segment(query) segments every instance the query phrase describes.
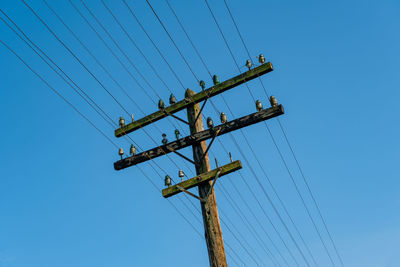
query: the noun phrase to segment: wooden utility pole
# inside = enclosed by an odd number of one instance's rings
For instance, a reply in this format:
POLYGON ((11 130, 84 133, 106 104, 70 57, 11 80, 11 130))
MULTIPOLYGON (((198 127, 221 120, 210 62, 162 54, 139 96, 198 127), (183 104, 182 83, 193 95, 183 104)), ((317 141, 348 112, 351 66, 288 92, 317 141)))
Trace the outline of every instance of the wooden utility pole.
POLYGON ((229 121, 221 113, 221 124, 215 126, 207 121, 208 129, 204 131, 202 116, 202 111, 208 99, 274 70, 270 62, 265 63, 260 59, 261 65, 220 83, 217 77, 213 77, 214 85, 208 89, 204 89, 204 81, 200 83, 202 91, 196 93, 189 89, 185 92, 185 98, 177 103, 174 95, 170 97, 170 106, 165 107, 163 101, 159 101, 159 110, 149 115, 125 125, 124 119, 120 117, 120 128, 115 130, 115 137, 121 137, 166 117, 170 116, 189 125, 190 131, 190 136, 179 138, 179 130, 175 131, 177 141, 168 142, 163 133, 163 145, 136 154, 136 150, 132 144, 130 157, 123 158, 123 150, 120 149, 121 160, 115 161, 114 166, 115 170, 121 170, 135 165, 170 153, 174 153, 195 165, 197 176, 173 185, 171 177, 166 174, 165 181, 166 188, 162 190, 163 197, 167 198, 182 192, 187 194, 199 200, 201 205, 207 248, 211 267, 226 267, 227 265, 222 234, 214 189, 214 185, 219 178, 242 168, 241 162, 230 159, 231 163, 221 166, 216 165, 216 169, 211 170, 209 161, 208 152, 216 137, 241 128, 282 115, 284 111, 283 106, 278 104, 274 96, 270 100, 271 107, 264 109, 260 101, 256 101, 257 112, 229 121), (193 160, 178 152, 180 149, 192 146, 193 154, 193 160), (185 109, 187 110, 187 122, 173 114, 185 109), (198 196, 187 190, 198 186, 198 196), (206 139, 212 139, 207 147, 206 139))
MULTIPOLYGON (((210 266, 215 267, 225 267, 227 265, 222 234, 217 207, 214 188, 211 187, 212 181, 202 182, 198 187, 199 197, 206 200, 204 201, 200 201, 201 205, 206 240, 209 258, 210 266)), ((193 158, 196 165, 196 174, 198 175, 210 171, 210 166, 208 154, 204 155, 207 148, 206 140, 192 145, 193 151, 193 158)), ((201 112, 199 104, 193 104, 187 107, 187 114, 191 135, 204 130, 201 112)), ((190 98, 196 93, 189 89, 188 88, 184 97, 190 98)))

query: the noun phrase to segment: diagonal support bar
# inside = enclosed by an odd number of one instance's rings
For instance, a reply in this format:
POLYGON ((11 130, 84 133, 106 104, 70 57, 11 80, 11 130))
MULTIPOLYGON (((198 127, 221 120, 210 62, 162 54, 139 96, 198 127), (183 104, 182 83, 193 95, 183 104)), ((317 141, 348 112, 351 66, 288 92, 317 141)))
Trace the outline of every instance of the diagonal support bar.
POLYGON ((214 137, 215 133, 219 130, 219 136, 250 125, 276 117, 285 113, 282 105, 277 105, 279 106, 269 108, 231 121, 217 126, 210 129, 198 132, 190 136, 185 137, 169 143, 165 145, 154 148, 124 159, 118 161, 114 163, 115 170, 120 170, 155 158, 192 145, 197 143, 214 137))
POLYGON ((186 108, 190 105, 201 102, 205 100, 209 97, 215 96, 244 83, 267 73, 273 71, 273 65, 269 62, 257 67, 232 78, 209 88, 198 93, 194 95, 190 98, 186 98, 174 104, 169 106, 162 110, 160 110, 138 120, 128 124, 121 128, 115 130, 115 136, 120 137, 168 116, 168 115, 173 114, 186 108))
POLYGON ((199 185, 199 184, 204 182, 209 181, 215 178, 218 172, 220 172, 218 177, 221 177, 242 168, 242 163, 238 160, 233 162, 212 170, 208 172, 204 173, 190 179, 184 181, 175 185, 169 187, 162 190, 162 194, 164 198, 168 198, 181 192, 182 189, 187 190, 194 187, 199 185), (181 189, 177 188, 180 187, 181 189))

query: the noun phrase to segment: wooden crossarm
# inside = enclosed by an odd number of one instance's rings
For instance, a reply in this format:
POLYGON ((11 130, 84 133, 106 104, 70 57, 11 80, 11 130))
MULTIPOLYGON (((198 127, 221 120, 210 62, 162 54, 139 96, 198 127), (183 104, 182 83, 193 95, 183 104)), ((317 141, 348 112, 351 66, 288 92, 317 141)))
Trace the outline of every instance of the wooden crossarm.
POLYGON ((157 111, 149 115, 115 130, 115 136, 120 137, 125 135, 147 125, 159 120, 184 109, 188 106, 192 104, 201 102, 208 98, 217 95, 237 86, 272 71, 273 67, 271 63, 268 62, 264 64, 232 78, 198 93, 194 95, 189 99, 187 98, 174 104, 167 107, 163 110, 157 111))
POLYGON ((244 127, 284 114, 284 110, 282 105, 277 105, 279 106, 269 108, 243 117, 225 123, 204 131, 198 132, 190 136, 185 137, 169 143, 168 144, 151 149, 130 157, 120 160, 114 163, 115 170, 120 170, 155 158, 192 145, 197 143, 214 137, 216 132, 219 131, 218 137, 219 136, 244 127))
POLYGON ((216 175, 219 170, 221 171, 219 175, 219 177, 223 176, 240 169, 242 168, 242 163, 238 160, 210 171, 199 175, 190 179, 184 181, 175 185, 169 187, 162 190, 162 194, 164 198, 167 198, 172 196, 181 192, 181 190, 177 187, 179 186, 184 189, 187 190, 194 187, 199 185, 201 183, 214 179, 216 175))

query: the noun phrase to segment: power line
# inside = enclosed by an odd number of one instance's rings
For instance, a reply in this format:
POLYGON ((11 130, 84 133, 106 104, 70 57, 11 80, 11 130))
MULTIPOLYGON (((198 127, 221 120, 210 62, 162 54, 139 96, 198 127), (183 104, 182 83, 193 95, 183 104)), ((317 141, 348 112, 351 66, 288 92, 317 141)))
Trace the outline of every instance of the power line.
POLYGON ((184 90, 185 88, 181 80, 168 62, 165 57, 150 36, 135 14, 131 8, 126 2, 125 0, 122 0, 125 5, 128 9, 133 18, 135 19, 138 24, 157 51, 160 56, 161 56, 163 60, 167 65, 170 70, 178 81, 184 90))
POLYGON ((164 25, 163 23, 153 8, 148 0, 146 0, 147 3, 151 9, 153 13, 156 17, 159 22, 166 33, 171 41, 174 45, 178 51, 182 58, 184 60, 190 71, 198 82, 199 80, 193 70, 190 66, 186 59, 183 55, 179 48, 164 25))
POLYGON ((54 32, 43 20, 24 0, 21 0, 24 4, 40 21, 47 29, 57 40, 79 63, 97 82, 113 99, 129 116, 130 114, 122 105, 100 81, 83 63, 72 51, 54 32))
POLYGON ((92 122, 82 113, 69 101, 57 90, 52 86, 37 72, 24 60, 23 61, 22 57, 17 54, 13 49, 0 39, 0 42, 11 52, 35 75, 51 90, 66 103, 92 126, 113 145, 117 148, 119 148, 118 147, 115 142, 114 142, 102 131, 92 122))
POLYGON ((147 57, 140 48, 122 24, 114 14, 111 9, 107 6, 105 2, 102 0, 102 3, 113 18, 130 41, 135 47, 139 52, 145 60, 146 62, 151 68, 154 73, 163 84, 169 91, 172 95, 172 92, 168 85, 167 84, 154 67, 152 63, 149 61, 147 57))
MULTIPOLYGON (((336 254, 340 261, 342 266, 344 266, 343 262, 334 242, 332 237, 328 229, 324 219, 317 203, 315 199, 311 190, 298 161, 291 144, 288 139, 285 131, 278 117, 278 123, 292 154, 295 160, 304 181, 311 196, 320 216, 326 230, 334 248, 336 254)), ((251 55, 237 24, 226 0, 223 0, 225 5, 232 20, 243 45, 250 59, 251 55)), ((318 229, 315 224, 309 213, 310 218, 313 222, 314 226, 316 229, 326 251, 333 265, 334 265, 331 255, 330 255, 318 229)), ((258 77, 259 80, 268 99, 269 96, 263 83, 261 77, 258 77)), ((270 133, 272 138, 272 135, 267 125, 266 125, 270 133)), ((275 140, 273 140, 275 145, 277 146, 275 140)), ((306 208, 308 213, 310 212, 306 206, 306 208)), ((281 156, 279 148, 277 147, 277 148, 281 156)), ((285 164, 286 168, 287 168, 286 162, 285 164)), ((297 190, 297 185, 296 188, 297 190)))
MULTIPOLYGON (((184 32, 186 36, 189 40, 192 46, 195 50, 197 54, 200 58, 203 63, 204 67, 206 68, 210 75, 212 75, 211 74, 203 59, 192 41, 184 28, 178 17, 174 11, 168 1, 167 2, 168 5, 175 17, 177 19, 180 26, 184 32)), ((167 30, 160 20, 159 21, 175 46, 178 50, 179 53, 180 51, 177 45, 173 40, 171 36, 169 35, 167 30)), ((256 155, 255 154, 245 136, 242 131, 242 135, 246 138, 247 143, 250 147, 254 155, 256 155)), ((180 53, 186 64, 187 63, 188 65, 187 61, 182 54, 183 53, 180 53)), ((156 16, 158 19, 158 16, 153 8, 150 6, 152 8, 153 12, 156 16)), ((225 99, 223 99, 228 108, 231 112, 233 114, 226 102, 225 99)), ((295 225, 295 227, 297 231, 297 227, 295 225)), ((292 219, 292 223, 294 223, 292 219)), ((268 176, 267 179, 269 180, 268 176)), ((224 40, 226 40, 225 37, 224 40)), ((230 50, 229 46, 228 47, 230 50)))

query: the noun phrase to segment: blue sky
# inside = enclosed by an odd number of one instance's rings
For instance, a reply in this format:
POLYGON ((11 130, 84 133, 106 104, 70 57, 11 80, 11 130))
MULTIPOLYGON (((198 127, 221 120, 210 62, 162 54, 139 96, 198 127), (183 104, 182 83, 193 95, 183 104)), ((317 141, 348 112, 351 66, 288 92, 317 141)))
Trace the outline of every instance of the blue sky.
MULTIPOLYGON (((400 236, 399 195, 400 187, 398 165, 400 158, 398 106, 400 77, 398 69, 400 40, 400 4, 396 1, 246 1, 228 0, 229 4, 255 63, 257 54, 262 53, 274 66, 274 71, 262 77, 268 93, 275 95, 287 113, 280 117, 346 266, 400 266, 398 250, 400 236)), ((206 266, 208 262, 206 243, 161 195, 136 167, 116 172, 112 163, 118 159, 117 149, 52 92, 2 45, 0 49, 1 67, 0 114, 3 127, 1 132, 0 219, 0 266, 12 267, 115 266, 206 266)), ((273 247, 233 189, 234 182, 291 267, 295 265, 240 177, 237 173, 219 179, 215 187, 221 218, 228 226, 222 225, 224 239, 231 247, 227 249, 229 266, 235 266, 236 254, 249 266, 257 266, 228 229, 241 236, 252 247, 254 256, 262 266, 271 264, 269 258, 250 233, 224 195, 223 188, 229 192, 267 246, 273 247)), ((247 127, 243 131, 304 238, 319 266, 332 266, 311 223, 263 123, 247 127)), ((0 7, 117 122, 119 116, 127 117, 116 103, 56 40, 20 1, 2 1, 0 7)), ((239 74, 204 2, 171 0, 172 4, 211 71, 224 80, 239 74)), ((135 83, 97 38, 67 1, 49 1, 51 5, 137 102, 147 115, 157 108, 135 83)), ((120 147, 128 151, 130 143, 113 137, 113 130, 1 22, 0 38, 9 45, 120 147)), ((157 21, 145 1, 128 1, 186 88, 200 91, 199 86, 157 21)), ((28 2, 124 106, 138 118, 144 116, 114 84, 41 1, 28 2)), ((183 97, 184 91, 121 1, 106 1, 179 100, 183 97)), ((166 103, 169 93, 109 15, 100 1, 91 0, 86 2, 166 103)), ((212 82, 164 1, 151 2, 195 72, 209 86, 212 82)), ((314 217, 336 265, 338 261, 276 121, 267 122, 314 217)), ((248 58, 222 0, 209 1, 238 61, 242 66, 248 58)), ((305 264, 259 187, 247 164, 243 164, 242 174, 271 218, 301 266, 305 264)), ((239 86, 224 94, 236 118, 256 111, 254 104, 245 86, 239 86)), ((221 144, 232 153, 234 159, 244 160, 229 136, 221 136, 212 148, 212 158, 216 157, 222 165, 230 161, 221 144)), ((184 196, 169 199, 202 235, 201 216, 184 196)), ((278 203, 261 170, 241 134, 237 131, 234 136, 275 204, 278 203)), ((166 157, 154 160, 165 172, 177 179, 178 168, 166 157)), ((156 145, 142 130, 130 135, 145 150, 156 145)), ((155 125, 172 140, 176 122, 163 119, 155 125)), ((156 97, 97 25, 101 34, 157 102, 156 97)), ((140 166, 160 190, 163 186, 162 178, 146 163, 140 166)), ((267 100, 260 84, 257 80, 249 82, 251 92, 267 106, 267 100)), ((174 154, 170 158, 190 176, 192 167, 174 154)), ((147 126, 146 130, 158 144, 162 136, 154 126, 147 126)), ((204 114, 219 121, 211 105, 207 104, 204 114)), ((220 97, 214 97, 214 104, 227 113, 227 108, 220 97)), ((79 1, 73 1, 86 17, 91 18, 79 1)), ((186 155, 192 155, 189 148, 182 151, 186 155)))

